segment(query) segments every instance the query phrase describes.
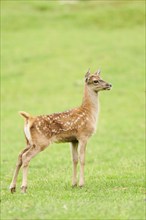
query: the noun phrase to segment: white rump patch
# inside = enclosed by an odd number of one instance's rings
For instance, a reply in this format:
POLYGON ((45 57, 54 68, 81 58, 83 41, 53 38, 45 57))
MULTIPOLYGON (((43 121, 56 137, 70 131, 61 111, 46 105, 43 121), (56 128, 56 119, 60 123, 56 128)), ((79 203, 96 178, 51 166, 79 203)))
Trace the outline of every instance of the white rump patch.
POLYGON ((31 136, 29 122, 26 126, 25 124, 24 130, 26 137, 30 143, 32 143, 32 139, 31 136))

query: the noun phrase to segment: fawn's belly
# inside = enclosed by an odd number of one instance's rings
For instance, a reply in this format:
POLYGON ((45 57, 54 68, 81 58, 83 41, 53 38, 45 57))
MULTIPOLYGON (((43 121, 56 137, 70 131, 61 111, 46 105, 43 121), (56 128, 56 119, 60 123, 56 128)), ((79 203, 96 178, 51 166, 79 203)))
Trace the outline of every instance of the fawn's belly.
POLYGON ((56 141, 54 142, 59 143, 72 142, 78 142, 77 138, 74 136, 63 136, 65 137, 60 137, 56 138, 56 141))

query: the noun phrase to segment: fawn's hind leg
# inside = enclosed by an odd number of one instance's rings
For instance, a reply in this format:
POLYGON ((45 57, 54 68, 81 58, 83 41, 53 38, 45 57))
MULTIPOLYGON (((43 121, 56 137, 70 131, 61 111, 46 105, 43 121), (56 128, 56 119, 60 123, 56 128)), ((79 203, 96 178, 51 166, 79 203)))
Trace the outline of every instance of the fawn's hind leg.
POLYGON ((11 193, 14 193, 16 190, 16 183, 18 174, 20 169, 22 165, 22 155, 30 149, 30 146, 29 145, 19 154, 16 166, 13 176, 12 181, 10 185, 10 189, 11 193))
POLYGON ((25 193, 27 188, 27 182, 28 168, 30 160, 40 152, 46 148, 42 149, 39 147, 35 145, 32 145, 30 149, 25 153, 23 154, 22 158, 22 162, 23 176, 21 190, 24 194, 25 193))

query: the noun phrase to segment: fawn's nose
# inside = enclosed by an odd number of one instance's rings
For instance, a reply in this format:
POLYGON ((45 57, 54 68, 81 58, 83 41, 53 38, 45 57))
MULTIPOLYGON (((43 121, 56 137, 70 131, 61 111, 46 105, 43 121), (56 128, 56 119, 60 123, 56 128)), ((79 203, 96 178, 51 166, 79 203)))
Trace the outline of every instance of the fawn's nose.
POLYGON ((112 84, 108 83, 107 82, 106 86, 111 87, 112 87, 112 84))

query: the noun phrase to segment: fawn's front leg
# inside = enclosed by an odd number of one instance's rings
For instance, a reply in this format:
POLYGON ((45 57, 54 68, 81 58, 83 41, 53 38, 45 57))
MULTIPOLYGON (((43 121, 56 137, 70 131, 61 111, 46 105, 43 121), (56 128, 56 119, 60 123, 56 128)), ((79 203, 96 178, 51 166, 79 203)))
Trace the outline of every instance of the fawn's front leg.
POLYGON ((78 142, 76 143, 72 142, 71 145, 72 160, 73 164, 73 173, 72 182, 72 186, 77 186, 77 171, 78 157, 78 142))
POLYGON ((79 141, 79 152, 80 166, 80 174, 79 185, 80 187, 84 186, 84 172, 85 158, 86 145, 87 141, 83 140, 81 141, 79 141))

